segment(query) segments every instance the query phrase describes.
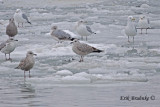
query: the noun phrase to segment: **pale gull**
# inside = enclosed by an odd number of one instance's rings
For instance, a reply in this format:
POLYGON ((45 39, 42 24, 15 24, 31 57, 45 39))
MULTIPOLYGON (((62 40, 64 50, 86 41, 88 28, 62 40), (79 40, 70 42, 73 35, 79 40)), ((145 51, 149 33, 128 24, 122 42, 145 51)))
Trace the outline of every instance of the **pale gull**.
POLYGON ((65 40, 68 40, 73 41, 75 38, 72 37, 69 33, 65 32, 62 30, 58 29, 58 27, 57 26, 53 26, 51 29, 50 35, 56 40, 56 41, 61 42, 65 40))
POLYGON ((79 35, 81 36, 81 38, 82 40, 84 35, 86 38, 86 42, 87 40, 87 36, 92 35, 90 34, 95 34, 97 33, 93 32, 89 26, 86 26, 86 23, 88 22, 84 21, 79 21, 76 26, 76 30, 79 35))
POLYGON ((133 44, 134 42, 134 36, 136 36, 137 32, 136 28, 133 22, 133 21, 136 19, 132 17, 134 16, 130 16, 128 17, 127 26, 125 28, 125 33, 128 37, 128 42, 130 42, 129 39, 130 36, 133 37, 133 44))
POLYGON ((17 40, 12 39, 14 38, 9 38, 8 40, 0 44, 0 51, 5 54, 6 61, 7 60, 12 60, 10 57, 10 53, 14 51, 16 47, 16 45, 15 41, 19 41, 17 40), (6 54, 9 54, 9 59, 7 59, 6 54))
POLYGON ((17 27, 14 22, 14 19, 12 17, 9 21, 9 23, 6 28, 6 34, 10 37, 15 37, 13 36, 17 35, 18 32, 17 27))
POLYGON ((83 62, 83 57, 88 54, 95 52, 99 53, 104 51, 97 49, 96 48, 84 43, 80 43, 76 38, 73 42, 73 44, 72 48, 73 52, 74 52, 79 55, 81 56, 80 61, 78 62, 83 62))
POLYGON ((150 22, 148 18, 145 17, 147 16, 142 15, 144 16, 140 16, 138 24, 138 26, 141 30, 141 34, 142 34, 142 30, 145 29, 146 29, 146 35, 147 33, 147 29, 151 28, 150 27, 150 22))
POLYGON ((26 58, 21 60, 20 63, 15 69, 19 69, 24 70, 24 77, 27 77, 25 75, 25 71, 29 71, 29 78, 30 76, 30 71, 33 67, 35 63, 35 60, 33 56, 35 55, 36 56, 36 54, 35 54, 31 51, 28 51, 26 55, 26 58))
POLYGON ((27 16, 23 13, 22 13, 21 9, 17 9, 14 15, 14 18, 17 23, 18 23, 18 27, 19 27, 19 23, 22 23, 22 27, 23 27, 23 23, 27 22, 27 23, 31 24, 31 22, 29 21, 27 16))

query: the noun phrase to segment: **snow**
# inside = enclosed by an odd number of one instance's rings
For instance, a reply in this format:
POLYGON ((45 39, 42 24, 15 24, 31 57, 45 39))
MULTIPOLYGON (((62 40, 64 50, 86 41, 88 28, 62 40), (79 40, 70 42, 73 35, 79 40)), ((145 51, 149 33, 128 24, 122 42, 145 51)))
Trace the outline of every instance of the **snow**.
POLYGON ((60 70, 62 71, 58 71, 57 70, 56 75, 65 76, 73 75, 73 73, 71 71, 67 70, 60 70))

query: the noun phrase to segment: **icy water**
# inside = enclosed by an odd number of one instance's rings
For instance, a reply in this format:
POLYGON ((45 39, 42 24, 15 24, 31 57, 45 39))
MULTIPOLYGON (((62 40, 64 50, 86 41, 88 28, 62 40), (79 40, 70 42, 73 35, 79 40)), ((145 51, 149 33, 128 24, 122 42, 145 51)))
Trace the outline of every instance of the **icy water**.
POLYGON ((82 1, 77 1, 72 0, 65 3, 64 1, 40 0, 11 0, 13 1, 6 0, 4 4, 0 4, 0 22, 5 25, 0 25, 0 43, 8 38, 5 33, 5 29, 8 23, 8 19, 13 16, 14 13, 17 8, 21 8, 27 15, 31 21, 32 25, 26 23, 24 28, 18 28, 19 33, 15 38, 19 40, 17 47, 11 55, 13 62, 5 61, 4 54, 0 53, 0 107, 35 107, 33 106, 42 107, 159 107, 160 103, 160 42, 159 44, 160 38, 160 1, 156 0, 101 0, 97 1, 91 0, 87 0, 87 4, 82 1), (75 23, 80 20, 86 20, 91 27, 97 34, 89 36, 87 43, 104 51, 103 53, 87 55, 82 63, 78 63, 80 57, 72 52, 72 46, 69 41, 59 44, 49 35, 50 29, 52 25, 57 25, 59 28, 71 31, 77 35, 74 29, 75 23), (144 14, 150 18, 151 26, 153 29, 148 30, 148 34, 139 34, 139 29, 137 35, 135 38, 135 43, 128 43, 127 38, 124 34, 124 29, 128 15, 133 15, 136 19, 136 24, 138 20, 138 16, 144 14), (31 50, 37 54, 35 66, 31 71, 31 78, 28 77, 24 79, 23 75, 23 71, 14 69, 19 63, 20 60, 25 57, 27 50, 31 50), (148 101, 144 100, 130 100, 130 101, 121 99, 127 96, 131 99, 132 96, 139 97, 149 97, 148 101))

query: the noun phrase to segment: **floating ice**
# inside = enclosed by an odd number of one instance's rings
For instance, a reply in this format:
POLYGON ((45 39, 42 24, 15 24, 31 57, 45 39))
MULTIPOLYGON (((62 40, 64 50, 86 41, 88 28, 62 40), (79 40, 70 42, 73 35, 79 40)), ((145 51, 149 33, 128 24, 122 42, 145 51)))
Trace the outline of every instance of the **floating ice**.
POLYGON ((57 70, 56 75, 65 76, 73 75, 73 73, 71 71, 67 70, 60 70, 62 71, 58 71, 57 70))

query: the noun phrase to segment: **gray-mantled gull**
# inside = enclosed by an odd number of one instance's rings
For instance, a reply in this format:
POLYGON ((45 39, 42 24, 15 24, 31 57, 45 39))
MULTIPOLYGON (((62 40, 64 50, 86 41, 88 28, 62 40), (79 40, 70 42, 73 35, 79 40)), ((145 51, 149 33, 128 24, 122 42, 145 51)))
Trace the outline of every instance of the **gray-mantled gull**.
POLYGON ((132 17, 134 16, 129 16, 128 19, 127 26, 125 28, 125 33, 128 37, 128 42, 130 42, 129 39, 130 36, 133 37, 133 44, 134 42, 134 36, 136 36, 137 32, 136 28, 133 22, 133 21, 136 19, 132 17))
POLYGON ((80 61, 78 62, 83 62, 83 57, 88 54, 90 53, 97 52, 99 53, 104 51, 97 49, 96 48, 84 43, 80 43, 76 38, 73 42, 73 44, 72 48, 73 52, 74 52, 79 55, 81 56, 80 61))
POLYGON ((53 38, 59 42, 66 40, 70 40, 72 41, 76 38, 74 38, 69 34, 65 32, 62 30, 58 29, 58 27, 57 26, 53 26, 51 29, 51 33, 50 34, 53 38))
POLYGON ((9 21, 9 23, 6 28, 6 34, 10 37, 15 37, 13 36, 17 35, 18 32, 17 27, 14 22, 14 19, 12 17, 9 21))
POLYGON ((15 41, 19 41, 17 40, 12 39, 14 38, 9 38, 8 40, 0 44, 0 51, 5 54, 6 61, 7 60, 12 60, 10 57, 10 53, 14 51, 16 47, 16 45, 15 41), (9 59, 7 59, 6 54, 9 54, 9 59))
POLYGON ((86 35, 86 42, 87 40, 87 36, 91 35, 92 34, 96 34, 96 33, 92 31, 90 27, 85 25, 87 22, 85 21, 79 21, 77 25, 76 26, 76 30, 77 32, 81 37, 82 40, 84 35, 85 37, 86 35))
POLYGON ((23 27, 23 23, 27 22, 27 23, 31 24, 31 22, 29 21, 27 16, 23 13, 22 13, 21 9, 17 9, 14 15, 14 18, 17 23, 18 23, 18 27, 19 27, 19 23, 22 23, 22 27, 23 27))
POLYGON ((30 76, 30 69, 32 69, 35 63, 35 60, 33 56, 35 55, 36 56, 36 54, 35 54, 31 51, 28 51, 26 55, 26 58, 21 60, 20 63, 15 69, 19 69, 24 70, 24 77, 27 77, 25 75, 25 71, 29 71, 29 78, 30 76))
POLYGON ((144 16, 140 16, 138 24, 138 26, 141 30, 141 35, 142 33, 142 29, 146 29, 146 35, 147 33, 147 29, 150 28, 150 22, 148 18, 147 18, 143 15, 144 16))

